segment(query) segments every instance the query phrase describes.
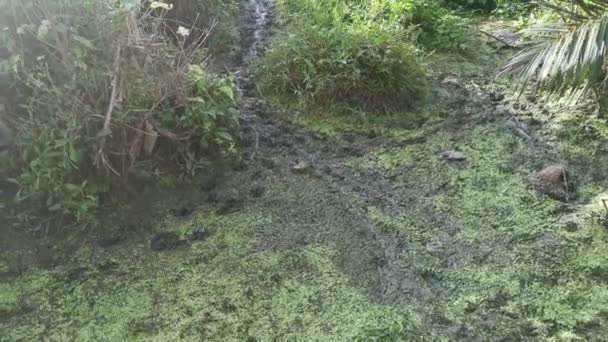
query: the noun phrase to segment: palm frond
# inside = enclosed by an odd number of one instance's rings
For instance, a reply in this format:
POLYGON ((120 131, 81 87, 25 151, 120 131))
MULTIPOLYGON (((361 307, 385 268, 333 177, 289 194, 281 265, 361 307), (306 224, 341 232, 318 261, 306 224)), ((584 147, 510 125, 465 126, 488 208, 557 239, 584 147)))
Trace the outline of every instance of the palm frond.
MULTIPOLYGON (((551 92, 574 88, 584 87, 590 82, 601 82, 603 78, 603 66, 607 56, 608 44, 608 13, 594 19, 587 20, 577 26, 569 26, 565 24, 537 25, 528 28, 524 33, 533 35, 535 39, 523 50, 519 53, 501 70, 500 74, 510 74, 515 76, 519 86, 523 88, 530 84, 535 84, 537 89, 547 90, 551 92)), ((608 5, 608 0, 599 0, 608 5)))

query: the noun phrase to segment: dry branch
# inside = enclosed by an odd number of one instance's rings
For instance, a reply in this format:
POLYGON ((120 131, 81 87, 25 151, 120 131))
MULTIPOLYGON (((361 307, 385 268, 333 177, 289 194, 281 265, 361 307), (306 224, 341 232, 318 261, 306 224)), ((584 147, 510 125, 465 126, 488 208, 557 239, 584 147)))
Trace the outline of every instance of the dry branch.
POLYGON ((105 148, 106 138, 112 133, 110 128, 113 112, 118 100, 118 95, 120 91, 119 87, 120 71, 121 47, 120 44, 117 48, 113 69, 113 75, 111 83, 112 91, 111 90, 110 102, 107 109, 102 130, 98 136, 98 148, 95 163, 98 168, 102 165, 107 167, 116 174, 119 175, 109 164, 105 156, 105 148))

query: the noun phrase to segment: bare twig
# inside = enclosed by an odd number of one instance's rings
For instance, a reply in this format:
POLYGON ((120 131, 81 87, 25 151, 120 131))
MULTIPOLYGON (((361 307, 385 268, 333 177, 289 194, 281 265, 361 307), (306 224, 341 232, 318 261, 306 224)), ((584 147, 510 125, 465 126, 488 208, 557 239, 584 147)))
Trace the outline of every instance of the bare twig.
POLYGON ((485 35, 498 41, 506 46, 510 48, 517 48, 517 46, 509 43, 503 39, 500 38, 490 33, 483 30, 478 30, 485 35))
POLYGON ((111 135, 111 129, 110 129, 113 111, 117 103, 119 91, 120 65, 121 51, 121 46, 119 45, 116 52, 113 69, 113 77, 111 82, 112 92, 111 90, 110 102, 107 109, 104 121, 103 128, 98 137, 99 137, 98 147, 96 159, 96 164, 98 167, 102 165, 106 166, 115 173, 117 173, 109 164, 106 159, 104 150, 107 136, 111 135))

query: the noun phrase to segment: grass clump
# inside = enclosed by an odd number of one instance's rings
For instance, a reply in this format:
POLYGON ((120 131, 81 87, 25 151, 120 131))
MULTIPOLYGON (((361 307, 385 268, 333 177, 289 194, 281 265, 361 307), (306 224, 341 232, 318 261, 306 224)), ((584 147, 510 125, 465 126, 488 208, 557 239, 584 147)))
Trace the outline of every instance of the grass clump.
POLYGON ((425 70, 419 61, 415 47, 408 40, 407 36, 398 34, 376 22, 364 22, 364 18, 355 18, 358 13, 356 7, 342 1, 311 1, 304 4, 287 1, 279 2, 279 12, 286 24, 284 31, 276 37, 257 69, 261 93, 271 97, 278 97, 286 103, 295 101, 302 104, 328 108, 338 105, 370 111, 394 111, 405 108, 411 108, 422 99, 425 70))
POLYGON ((466 20, 453 15, 437 2, 424 0, 408 1, 401 0, 364 2, 340 0, 329 0, 299 1, 283 0, 278 3, 279 24, 283 31, 278 33, 257 69, 260 89, 262 94, 281 103, 298 103, 305 106, 327 108, 337 107, 374 112, 401 112, 413 108, 425 99, 427 70, 421 60, 423 50, 436 50, 444 52, 464 52, 469 49, 470 31, 466 20))
POLYGON ((300 103, 329 108, 338 105, 370 111, 381 111, 390 112, 405 108, 411 108, 422 99, 425 72, 417 57, 412 45, 402 41, 386 32, 354 32, 341 27, 312 29, 308 27, 301 27, 277 39, 257 69, 262 93, 281 97, 286 102, 295 101, 300 103))

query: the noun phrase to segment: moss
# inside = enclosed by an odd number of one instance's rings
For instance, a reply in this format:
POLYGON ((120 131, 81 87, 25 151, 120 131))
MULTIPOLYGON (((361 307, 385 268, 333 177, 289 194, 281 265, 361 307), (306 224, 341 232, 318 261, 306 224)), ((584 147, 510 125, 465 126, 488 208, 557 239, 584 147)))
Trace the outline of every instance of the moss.
MULTIPOLYGON (((256 248, 263 237, 258 235, 275 222, 271 213, 249 212, 224 216, 201 212, 191 222, 165 226, 167 230, 186 232, 203 227, 214 233, 207 240, 196 242, 187 254, 154 253, 141 245, 133 245, 123 257, 117 269, 105 271, 88 266, 79 272, 77 268, 64 272, 32 271, 2 286, 2 302, 14 304, 17 297, 27 298, 33 311, 0 323, 1 330, 10 332, 4 338, 11 340, 36 340, 44 337, 54 340, 145 340, 156 341, 179 340, 247 340, 297 339, 319 341, 335 338, 346 340, 396 334, 402 331, 401 315, 389 308, 379 306, 350 285, 349 278, 338 270, 334 263, 335 248, 327 245, 314 245, 281 252, 256 248)), ((75 260, 89 261, 89 250, 83 250, 75 260)))
POLYGON ((426 109, 422 109, 417 112, 371 115, 367 113, 352 110, 346 111, 336 110, 332 112, 310 113, 294 117, 293 121, 299 126, 316 133, 327 136, 335 136, 342 133, 349 132, 358 132, 371 133, 379 135, 392 135, 401 130, 406 130, 418 127, 430 116, 426 109))
POLYGON ((18 293, 17 289, 9 284, 4 283, 0 283, 0 311, 10 311, 18 302, 18 293))
POLYGON ((397 183, 394 187, 405 203, 414 203, 397 211, 380 206, 368 207, 368 216, 372 222, 386 232, 397 232, 404 251, 399 258, 421 286, 436 283, 437 287, 421 292, 414 309, 427 315, 426 330, 445 337, 445 326, 433 316, 440 312, 443 319, 462 328, 461 332, 470 338, 474 336, 490 339, 519 336, 563 340, 601 336, 605 333, 607 287, 605 278, 608 250, 606 230, 599 227, 586 227, 574 232, 568 232, 559 220, 560 203, 527 189, 527 177, 543 157, 499 127, 486 126, 455 132, 441 132, 427 139, 426 143, 401 147, 379 148, 366 156, 346 162, 347 166, 372 175, 390 178, 397 183), (443 150, 459 149, 468 156, 465 163, 451 164, 440 158, 443 150))

